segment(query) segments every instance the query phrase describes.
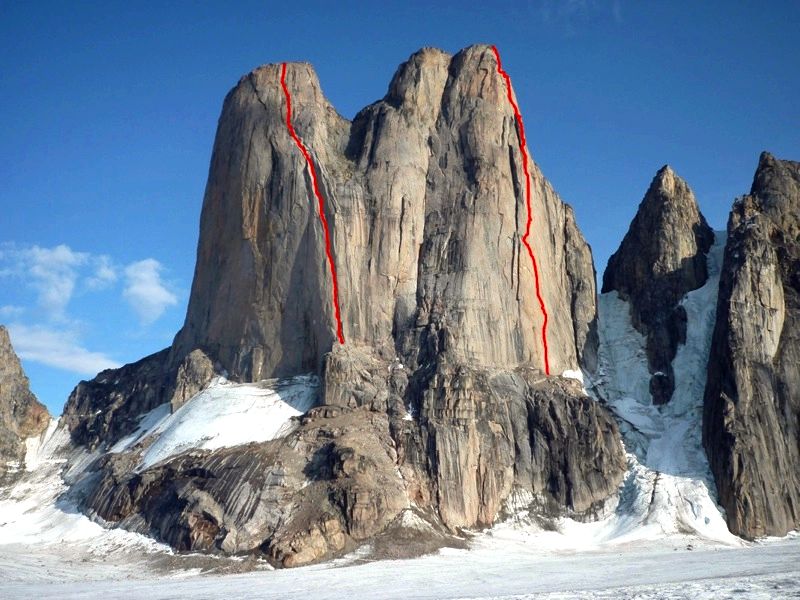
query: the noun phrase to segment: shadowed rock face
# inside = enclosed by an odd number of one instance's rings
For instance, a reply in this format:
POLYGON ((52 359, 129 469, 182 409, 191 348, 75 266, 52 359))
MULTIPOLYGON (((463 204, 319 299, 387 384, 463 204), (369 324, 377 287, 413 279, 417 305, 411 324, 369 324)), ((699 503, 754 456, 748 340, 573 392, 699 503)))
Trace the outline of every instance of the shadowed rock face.
POLYGON ((674 375, 672 365, 679 344, 686 341, 686 313, 678 303, 686 293, 704 285, 707 279, 706 256, 714 240, 714 234, 699 211, 694 195, 686 182, 665 165, 655 176, 619 248, 611 257, 604 273, 602 292, 616 291, 630 303, 632 323, 637 330, 645 336, 649 368, 651 373, 650 390, 654 404, 663 404, 669 401, 674 389, 674 375))
MULTIPOLYGON (((106 519, 151 532, 180 547, 216 551, 263 551, 283 565, 298 565, 342 551, 348 544, 378 534, 411 501, 449 529, 492 524, 512 490, 520 488, 560 512, 589 517, 616 491, 625 467, 618 431, 607 412, 573 385, 543 377, 542 314, 535 295, 533 267, 521 241, 527 216, 517 126, 491 48, 476 45, 453 56, 425 48, 399 67, 383 99, 363 109, 351 123, 338 115, 324 97, 310 65, 291 63, 285 69, 296 131, 310 151, 319 179, 338 277, 345 345, 338 344, 324 238, 306 162, 286 130, 286 100, 280 85, 281 65, 267 65, 245 76, 227 96, 220 119, 202 212, 196 269, 186 321, 170 349, 79 386, 65 410, 75 442, 100 447, 135 429, 137 416, 164 401, 177 407, 219 372, 242 382, 314 372, 323 378, 318 427, 308 422, 288 438, 251 448, 180 457, 131 478, 124 457, 108 457, 84 508, 106 519), (274 488, 262 475, 279 464, 288 487, 274 488), (304 505, 303 473, 312 477, 318 497, 304 505)), ((542 293, 549 315, 549 357, 553 373, 596 364, 595 289, 591 252, 575 224, 574 216, 531 161, 533 221, 530 240, 538 260, 542 293)))
POLYGON ((25 439, 40 435, 47 429, 50 419, 47 409, 39 402, 30 390, 29 382, 13 349, 7 329, 0 325, 0 483, 11 480, 15 473, 24 468, 25 450, 25 439))
POLYGON ((720 502, 726 510, 729 527, 734 533, 750 538, 763 535, 782 535, 800 525, 800 163, 777 159, 765 152, 760 159, 750 194, 736 201, 731 212, 717 307, 717 318, 709 363, 704 416, 704 443, 717 484, 720 502))

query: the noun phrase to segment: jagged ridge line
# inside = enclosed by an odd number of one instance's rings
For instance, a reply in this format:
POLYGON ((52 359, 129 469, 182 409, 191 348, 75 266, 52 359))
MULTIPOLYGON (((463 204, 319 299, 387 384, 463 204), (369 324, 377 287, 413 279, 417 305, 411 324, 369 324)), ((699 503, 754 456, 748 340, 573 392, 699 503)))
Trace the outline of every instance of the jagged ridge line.
POLYGON ((280 79, 280 83, 283 90, 287 105, 286 122, 289 133, 298 148, 304 157, 308 166, 312 183, 313 192, 318 202, 318 212, 324 233, 326 254, 332 279, 334 312, 337 323, 337 337, 340 344, 345 344, 339 301, 337 274, 331 248, 331 241, 328 222, 324 210, 324 200, 319 188, 315 167, 309 152, 295 131, 291 121, 292 113, 291 96, 285 81, 287 67, 287 63, 282 63, 280 79))
POLYGON ((532 248, 528 242, 532 221, 530 176, 528 166, 528 159, 524 127, 521 114, 517 105, 513 98, 510 76, 502 67, 500 56, 494 44, 491 48, 495 56, 498 72, 505 81, 508 100, 513 109, 517 126, 520 152, 522 156, 523 170, 526 181, 526 200, 527 216, 526 229, 522 241, 532 261, 535 283, 535 293, 543 316, 542 339, 544 354, 545 375, 550 375, 549 358, 547 336, 548 315, 540 288, 540 279, 537 261, 532 248))

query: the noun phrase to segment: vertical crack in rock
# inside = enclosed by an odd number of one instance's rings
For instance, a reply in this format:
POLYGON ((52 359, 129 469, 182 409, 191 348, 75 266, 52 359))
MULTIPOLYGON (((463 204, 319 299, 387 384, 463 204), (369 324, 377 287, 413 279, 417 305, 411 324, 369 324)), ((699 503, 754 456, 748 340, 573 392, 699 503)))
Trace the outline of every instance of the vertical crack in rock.
POLYGON ((507 99, 513 111, 516 125, 522 164, 525 178, 525 200, 527 212, 525 232, 521 239, 530 256, 534 273, 534 288, 542 316, 542 323, 541 332, 544 367, 545 374, 550 375, 550 366, 547 335, 548 313, 541 292, 539 269, 535 253, 528 240, 532 221, 531 194, 531 176, 529 172, 527 147, 524 126, 520 112, 514 99, 510 77, 502 67, 500 56, 496 47, 492 46, 491 48, 495 58, 497 71, 505 82, 507 99))
POLYGON ((286 122, 289 134, 304 157, 307 165, 312 191, 318 203, 318 215, 322 226, 325 246, 325 252, 332 282, 332 298, 334 314, 336 321, 336 334, 340 344, 345 344, 340 307, 337 274, 331 242, 331 234, 326 212, 324 197, 320 189, 314 160, 311 153, 296 132, 292 123, 292 111, 291 94, 286 83, 286 63, 282 63, 281 68, 280 84, 286 98, 286 122))

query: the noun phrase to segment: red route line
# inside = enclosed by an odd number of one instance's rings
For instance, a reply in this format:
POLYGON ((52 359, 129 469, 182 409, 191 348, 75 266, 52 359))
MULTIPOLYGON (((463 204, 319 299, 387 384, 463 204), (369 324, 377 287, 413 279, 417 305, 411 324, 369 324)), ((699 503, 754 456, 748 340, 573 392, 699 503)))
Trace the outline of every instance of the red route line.
POLYGON ((531 187, 525 136, 523 123, 521 114, 517 105, 513 98, 511 82, 509 75, 502 67, 500 56, 494 44, 491 48, 496 60, 498 72, 506 82, 507 96, 509 102, 513 109, 518 130, 519 148, 522 156, 523 168, 526 181, 526 195, 527 219, 526 228, 522 240, 532 261, 535 279, 535 292, 543 315, 542 338, 544 353, 545 374, 550 375, 550 371, 547 336, 548 315, 540 289, 540 282, 538 266, 533 250, 528 241, 532 221, 531 202, 531 187))
POLYGON ((287 109, 286 116, 286 123, 290 135, 303 155, 308 166, 312 183, 313 192, 318 202, 319 217, 324 231, 326 254, 332 278, 334 312, 337 323, 337 336, 340 344, 344 344, 343 326, 340 311, 337 274, 332 253, 329 227, 324 210, 324 200, 319 188, 315 167, 309 152, 295 131, 291 121, 292 114, 291 97, 285 81, 287 67, 287 63, 282 63, 280 81, 286 100, 287 109))

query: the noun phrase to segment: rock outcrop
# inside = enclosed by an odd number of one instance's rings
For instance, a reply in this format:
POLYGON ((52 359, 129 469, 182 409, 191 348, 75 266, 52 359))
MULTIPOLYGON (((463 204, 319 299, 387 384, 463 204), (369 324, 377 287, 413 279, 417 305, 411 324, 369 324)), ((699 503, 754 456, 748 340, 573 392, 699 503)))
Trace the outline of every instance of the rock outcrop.
POLYGON ((25 450, 25 439, 42 434, 47 428, 50 421, 49 413, 30 390, 29 381, 13 348, 6 328, 0 324, 0 483, 8 482, 18 472, 24 468, 25 450))
POLYGON ((530 371, 492 375, 460 369, 434 389, 419 422, 364 406, 324 405, 309 410, 291 434, 269 442, 210 451, 190 451, 145 469, 137 468, 149 440, 142 441, 131 452, 107 454, 100 461, 98 477, 82 507, 107 522, 155 536, 181 550, 235 553, 260 552, 281 566, 294 566, 331 557, 379 534, 412 507, 439 520, 452 531, 462 526, 491 525, 512 490, 521 491, 520 496, 535 500, 539 514, 591 517, 602 511, 605 499, 614 493, 624 468, 616 426, 602 406, 577 392, 573 383, 550 380, 529 384, 530 371), (457 406, 443 406, 448 395, 457 399, 457 406), (425 458, 437 465, 431 473, 425 458))
POLYGON ((222 369, 199 349, 191 351, 175 368, 170 366, 170 347, 120 368, 106 370, 90 381, 81 381, 72 392, 66 403, 62 421, 69 430, 74 443, 91 451, 112 446, 122 438, 131 433, 138 427, 139 417, 165 402, 171 403, 173 411, 178 409, 183 403, 205 387, 222 369))
POLYGON ((617 291, 621 298, 629 302, 633 326, 645 337, 649 369, 651 373, 650 391, 654 404, 663 404, 669 401, 674 390, 674 374, 672 364, 678 345, 686 341, 686 313, 679 303, 685 294, 704 285, 707 279, 706 256, 714 240, 714 234, 699 210, 694 195, 686 182, 675 174, 669 166, 664 166, 655 176, 619 248, 610 258, 603 277, 602 293, 617 291))
POLYGON ((717 317, 708 369, 704 421, 704 443, 731 531, 748 538, 765 535, 781 535, 800 526, 800 163, 777 159, 765 152, 760 159, 750 194, 737 200, 731 212, 717 307, 717 317))
POLYGON ((132 471, 138 459, 138 452, 106 455, 102 469, 102 479, 85 503, 93 513, 107 520, 156 536, 180 550, 211 551, 233 553, 262 552, 283 566, 294 566, 334 555, 380 532, 408 506, 385 413, 340 407, 319 407, 304 415, 299 429, 291 435, 270 442, 217 450, 190 452, 140 472, 132 471))
MULTIPOLYGON (((585 396, 578 385, 544 377, 543 315, 536 297, 533 265, 522 242, 527 216, 519 129, 491 47, 475 46, 453 55, 425 48, 399 67, 383 99, 365 108, 350 122, 338 115, 322 94, 317 78, 309 64, 266 65, 245 76, 226 97, 219 123, 203 207, 196 270, 185 324, 170 349, 79 386, 70 398, 64 416, 77 443, 99 450, 136 428, 139 415, 166 401, 176 408, 218 372, 238 382, 315 372, 324 381, 318 407, 291 436, 254 447, 188 454, 134 475, 128 473, 133 456, 108 456, 100 467, 99 482, 83 506, 104 519, 154 533, 178 547, 231 552, 262 550, 282 565, 296 565, 328 556, 381 531, 411 502, 450 530, 492 524, 515 488, 554 511, 589 518, 615 493, 626 469, 617 427, 603 407, 585 396), (326 244, 307 163, 288 132, 282 74, 292 103, 292 125, 313 159, 331 233, 330 250, 336 269, 345 343, 338 343, 326 244)), ((542 297, 548 312, 549 362, 554 375, 596 363, 595 284, 591 253, 570 211, 530 160, 532 221, 530 243, 537 258, 542 297)))

